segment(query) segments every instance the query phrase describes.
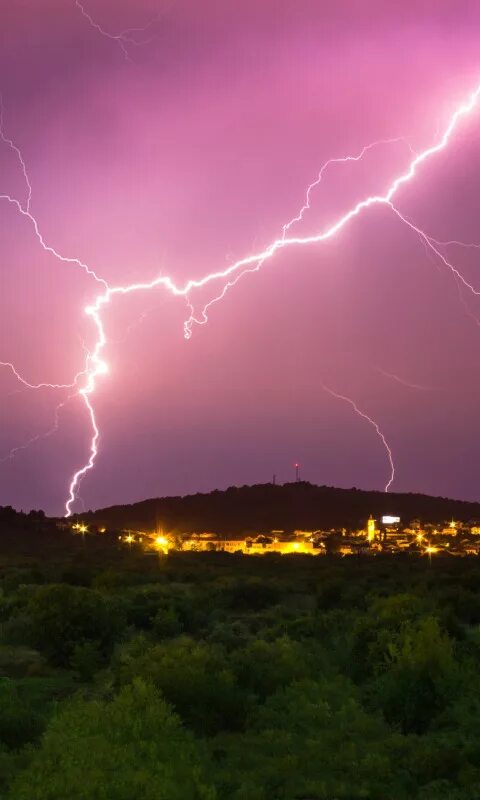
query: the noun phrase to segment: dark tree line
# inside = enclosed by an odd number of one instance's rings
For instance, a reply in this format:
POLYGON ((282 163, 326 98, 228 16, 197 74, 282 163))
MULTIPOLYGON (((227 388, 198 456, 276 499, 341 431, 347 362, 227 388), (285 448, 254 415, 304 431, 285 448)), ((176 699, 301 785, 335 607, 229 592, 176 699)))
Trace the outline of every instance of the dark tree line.
POLYGON ((115 506, 84 515, 86 519, 111 528, 127 528, 150 529, 161 526, 167 529, 183 531, 210 531, 222 534, 257 533, 274 530, 353 528, 361 527, 372 513, 377 519, 386 514, 398 514, 405 523, 417 518, 437 524, 453 518, 466 522, 480 518, 480 504, 418 494, 401 494, 317 486, 304 482, 281 485, 268 484, 230 488, 226 490, 188 496, 152 499, 126 506, 115 506))

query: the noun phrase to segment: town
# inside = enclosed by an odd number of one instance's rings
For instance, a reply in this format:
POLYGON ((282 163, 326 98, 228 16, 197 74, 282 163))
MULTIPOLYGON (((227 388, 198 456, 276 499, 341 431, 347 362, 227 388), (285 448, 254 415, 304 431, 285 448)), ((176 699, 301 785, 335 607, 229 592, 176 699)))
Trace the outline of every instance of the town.
MULTIPOLYGON (((148 553, 166 555, 171 551, 210 552, 224 552, 248 555, 261 555, 271 553, 283 555, 335 555, 339 556, 391 554, 401 553, 431 557, 435 555, 456 556, 478 555, 480 551, 480 522, 475 520, 465 523, 452 520, 440 525, 428 524, 416 519, 403 524, 399 516, 386 515, 377 520, 370 516, 363 528, 356 530, 341 529, 321 530, 296 530, 289 532, 280 529, 242 537, 224 536, 211 532, 197 532, 181 533, 177 531, 166 532, 160 528, 151 531, 127 529, 115 532, 120 542, 129 547, 137 546, 148 553)), ((81 536, 106 534, 107 529, 76 520, 69 523, 62 521, 57 524, 62 528, 68 528, 81 536)))

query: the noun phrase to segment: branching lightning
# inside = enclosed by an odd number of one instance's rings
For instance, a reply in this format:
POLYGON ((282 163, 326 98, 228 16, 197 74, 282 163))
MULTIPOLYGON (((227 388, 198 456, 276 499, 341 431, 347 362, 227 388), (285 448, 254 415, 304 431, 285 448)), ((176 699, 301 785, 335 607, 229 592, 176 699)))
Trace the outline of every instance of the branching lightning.
POLYGON ((412 155, 416 158, 417 154, 406 140, 402 137, 397 137, 377 141, 364 146, 358 155, 354 156, 338 157, 330 159, 320 168, 317 179, 310 184, 307 188, 305 202, 298 215, 291 219, 287 224, 283 226, 283 238, 285 238, 287 232, 293 225, 302 221, 306 211, 310 210, 310 205, 312 192, 319 186, 327 169, 334 164, 343 164, 361 161, 369 151, 381 145, 399 143, 406 144, 412 155))
POLYGON ((127 45, 137 46, 148 43, 145 41, 140 42, 135 38, 135 34, 141 34, 150 29, 154 22, 159 21, 157 16, 143 27, 130 28, 123 31, 118 34, 113 34, 105 30, 102 26, 98 24, 80 1, 81 0, 75 0, 75 5, 79 10, 81 14, 88 22, 91 27, 104 37, 113 41, 119 46, 127 62, 131 60, 127 45))
POLYGON ((35 217, 14 197, 8 194, 0 194, 0 200, 3 200, 16 207, 20 214, 27 219, 28 219, 32 226, 36 237, 44 251, 50 254, 63 263, 73 265, 82 269, 87 274, 105 287, 107 287, 106 281, 97 275, 96 272, 78 258, 61 255, 54 247, 46 243, 40 231, 39 225, 35 217))
POLYGON ((323 389, 332 396, 350 405, 354 410, 356 414, 365 420, 374 428, 386 451, 390 467, 390 476, 384 488, 384 492, 388 492, 395 477, 395 468, 391 449, 386 439, 377 422, 362 410, 358 406, 354 400, 349 397, 336 392, 324 384, 323 385, 323 389))
POLYGON ((408 381, 394 373, 383 370, 384 369, 377 368, 377 372, 386 377, 407 388, 414 389, 414 390, 430 392, 431 391, 441 391, 432 387, 408 381))
POLYGON ((480 243, 465 242, 457 240, 453 240, 441 241, 429 235, 429 239, 439 246, 449 247, 450 246, 456 246, 467 249, 480 249, 480 243))
POLYGON ((4 122, 3 118, 4 114, 3 99, 0 94, 0 140, 10 148, 15 154, 20 165, 23 175, 27 190, 27 196, 25 205, 21 207, 25 212, 29 213, 32 193, 32 189, 24 160, 21 151, 5 133, 4 126, 4 122))
POLYGON ((39 383, 32 383, 26 380, 17 370, 11 362, 0 362, 0 367, 4 367, 8 368, 19 382, 27 388, 32 389, 39 389, 43 388, 56 389, 67 389, 75 387, 80 379, 82 377, 87 373, 87 369, 83 369, 76 374, 73 381, 67 384, 59 384, 43 382, 39 383))
POLYGON ((455 278, 457 280, 475 296, 480 296, 480 290, 478 290, 469 282, 465 278, 459 271, 438 248, 434 243, 434 240, 412 222, 404 215, 390 202, 388 204, 401 221, 420 237, 420 238, 450 271, 455 278))
MULTIPOLYGON (((179 287, 170 276, 162 275, 150 281, 111 287, 89 267, 78 259, 63 256, 45 242, 36 220, 29 211, 29 203, 25 206, 8 194, 0 195, 0 199, 14 205, 21 214, 28 219, 41 246, 61 262, 79 267, 102 286, 102 291, 85 310, 95 326, 97 337, 93 350, 87 354, 84 368, 69 386, 74 385, 83 377, 85 381, 77 393, 85 403, 92 430, 88 461, 72 476, 65 508, 66 517, 71 515, 81 481, 94 466, 98 451, 100 433, 91 398, 97 384, 97 379, 108 371, 107 363, 102 357, 107 341, 102 315, 103 310, 116 296, 162 288, 174 296, 185 298, 190 314, 184 325, 185 338, 190 338, 194 324, 205 324, 209 307, 225 296, 226 292, 245 275, 257 271, 279 251, 294 246, 318 244, 335 236, 352 220, 368 209, 377 206, 387 206, 401 222, 413 231, 464 287, 477 297, 480 293, 438 249, 439 243, 418 227, 396 208, 392 201, 403 186, 413 180, 422 164, 445 149, 460 120, 470 114, 476 106, 480 95, 480 84, 464 102, 455 109, 438 142, 412 157, 406 170, 393 180, 384 193, 368 196, 357 203, 327 228, 319 232, 303 236, 290 234, 292 226, 302 220, 304 214, 310 207, 311 193, 319 184, 327 167, 332 164, 360 160, 366 152, 379 143, 374 143, 364 148, 359 155, 329 160, 321 169, 317 177, 307 189, 306 200, 299 213, 282 227, 282 234, 260 252, 248 255, 222 270, 212 272, 199 279, 190 279, 179 287), (196 317, 190 297, 192 292, 217 281, 225 281, 220 293, 204 305, 200 314, 196 317)), ((371 424, 382 441, 388 455, 391 471, 385 490, 389 489, 394 478, 395 470, 391 449, 377 423, 357 406, 352 399, 324 387, 331 395, 351 405, 357 414, 371 424)), ((77 6, 94 27, 109 38, 116 40, 125 52, 125 35, 114 36, 105 32, 93 21, 80 3, 76 0, 77 6)), ((42 384, 35 385, 26 383, 32 388, 50 387, 67 389, 66 385, 42 384)), ((23 159, 17 151, 28 186, 29 182, 23 159)), ((22 380, 12 363, 5 362, 18 378, 22 380)), ((15 148, 2 134, 3 141, 15 148)))
POLYGON ((59 417, 60 412, 74 396, 73 395, 57 405, 54 412, 54 425, 46 431, 33 436, 26 442, 20 445, 18 445, 12 448, 7 455, 0 459, 0 464, 4 463, 9 460, 11 460, 19 453, 29 448, 38 441, 46 439, 58 431, 60 422, 59 417))
MULTIPOLYGON (((405 144, 413 156, 417 155, 408 142, 403 136, 376 141, 364 146, 357 155, 331 158, 323 164, 316 179, 307 187, 304 204, 298 213, 283 226, 282 231, 281 244, 286 241, 288 231, 295 225, 302 221, 306 212, 310 210, 311 197, 313 192, 321 183, 325 172, 333 165, 344 164, 361 161, 368 152, 381 145, 401 143, 405 144)), ((243 275, 259 271, 268 255, 256 262, 252 268, 243 271, 232 280, 226 282, 220 293, 207 303, 200 312, 200 318, 195 316, 192 304, 187 300, 190 316, 184 324, 185 337, 190 338, 193 324, 203 325, 208 322, 208 311, 215 304, 224 298, 229 289, 233 287, 243 275)))

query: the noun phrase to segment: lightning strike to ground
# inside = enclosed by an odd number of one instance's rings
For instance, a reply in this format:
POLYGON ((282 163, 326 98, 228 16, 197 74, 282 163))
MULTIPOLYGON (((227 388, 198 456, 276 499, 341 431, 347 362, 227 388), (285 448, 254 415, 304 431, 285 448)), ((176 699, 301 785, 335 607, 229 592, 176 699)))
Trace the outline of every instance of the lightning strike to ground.
MULTIPOLYGON (((102 284, 104 291, 84 310, 92 319, 97 332, 96 344, 92 352, 87 355, 84 372, 86 383, 78 391, 87 409, 93 432, 89 450, 89 458, 85 465, 75 472, 70 483, 65 513, 68 518, 72 513, 72 507, 78 495, 78 488, 86 473, 93 468, 97 456, 100 434, 91 397, 96 387, 97 379, 109 370, 102 356, 107 340, 102 318, 102 310, 115 296, 162 287, 175 296, 184 297, 191 314, 184 324, 184 334, 187 339, 191 336, 193 325, 206 323, 208 308, 224 296, 227 291, 245 275, 257 271, 278 252, 288 247, 317 244, 335 236, 352 220, 371 207, 386 206, 427 245, 461 283, 476 296, 480 294, 461 274, 435 246, 435 241, 400 212, 393 204, 393 199, 402 187, 416 177, 418 169, 423 163, 446 148, 460 120, 470 114, 476 107, 480 93, 480 84, 461 105, 456 108, 438 141, 413 157, 406 170, 394 179, 383 194, 371 195, 360 201, 323 231, 305 236, 286 235, 293 224, 301 219, 309 204, 311 192, 318 184, 327 165, 321 169, 317 178, 307 190, 306 201, 298 216, 284 226, 282 236, 269 244, 263 251, 249 255, 235 262, 225 269, 209 273, 200 279, 191 279, 181 286, 177 286, 171 277, 163 275, 150 281, 133 283, 126 286, 109 287, 107 283, 85 264, 78 259, 64 257, 44 241, 37 222, 28 209, 10 195, 0 195, 0 198, 15 206, 22 215, 28 218, 42 247, 63 262, 79 266, 98 282, 102 284), (195 316, 190 297, 192 291, 222 279, 227 280, 220 295, 204 305, 199 319, 195 316)), ((325 387, 331 394, 348 403, 375 428, 388 453, 392 473, 385 488, 386 492, 393 481, 394 467, 391 451, 376 422, 358 408, 350 398, 335 393, 325 387)), ((332 160, 337 161, 358 160, 358 156, 332 160)), ((108 37, 118 40, 116 36, 108 37)), ((76 5, 82 8, 77 0, 76 5)))
POLYGON ((323 389, 333 397, 343 401, 351 406, 354 410, 356 414, 368 422, 375 430, 385 449, 388 459, 390 467, 390 476, 384 488, 384 492, 388 492, 395 477, 395 468, 393 458, 392 451, 386 439, 377 422, 362 410, 358 406, 354 400, 349 397, 336 392, 324 384, 323 385, 323 389))

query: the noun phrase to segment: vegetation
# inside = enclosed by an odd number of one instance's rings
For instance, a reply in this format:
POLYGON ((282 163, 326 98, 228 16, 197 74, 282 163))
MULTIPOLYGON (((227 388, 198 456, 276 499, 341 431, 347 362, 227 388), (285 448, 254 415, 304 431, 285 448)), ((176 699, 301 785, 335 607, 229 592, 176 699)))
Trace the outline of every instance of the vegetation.
POLYGON ((172 497, 146 500, 132 505, 116 506, 81 515, 86 521, 112 528, 127 528, 151 530, 160 525, 167 530, 176 530, 180 532, 209 531, 224 535, 268 532, 275 529, 290 531, 297 529, 359 528, 363 526, 371 513, 376 518, 393 513, 398 515, 406 522, 418 518, 437 524, 452 518, 465 522, 480 518, 480 504, 412 493, 404 494, 318 486, 305 482, 280 485, 267 484, 251 486, 231 487, 227 490, 181 497, 172 497))
POLYGON ((56 530, 40 516, 0 515, 0 788, 1 800, 336 800, 475 800, 480 794, 480 563, 477 558, 346 557, 276 556, 246 557, 221 553, 182 553, 148 556, 138 548, 121 546, 115 536, 75 536, 56 530))

